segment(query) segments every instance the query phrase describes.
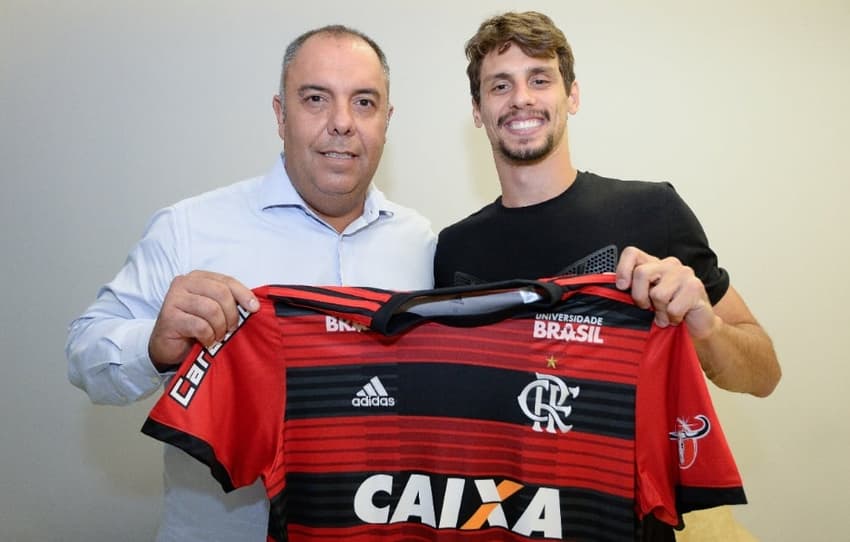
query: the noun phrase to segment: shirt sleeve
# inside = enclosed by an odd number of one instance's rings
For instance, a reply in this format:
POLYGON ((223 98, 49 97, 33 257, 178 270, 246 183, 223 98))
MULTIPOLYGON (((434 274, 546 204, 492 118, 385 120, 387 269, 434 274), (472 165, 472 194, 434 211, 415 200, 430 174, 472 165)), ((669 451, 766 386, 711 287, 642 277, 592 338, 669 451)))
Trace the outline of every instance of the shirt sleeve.
POLYGON ((142 238, 130 252, 125 263, 113 280, 100 289, 94 302, 85 312, 70 324, 65 349, 68 362, 68 376, 72 384, 85 391, 94 403, 120 405, 132 403, 148 396, 158 389, 169 374, 161 374, 155 369, 148 355, 148 341, 160 308, 173 278, 184 271, 177 256, 181 253, 178 217, 175 208, 168 208, 156 213, 149 223, 142 238))
POLYGON ((691 340, 684 325, 662 328, 653 325, 645 356, 640 369, 637 392, 636 459, 638 474, 638 512, 641 518, 650 513, 665 523, 677 525, 680 515, 690 511, 728 504, 745 504, 746 500, 740 475, 717 416, 691 340))
POLYGON ((284 420, 285 388, 285 365, 280 358, 282 354, 273 303, 260 295, 261 310, 253 314, 243 313, 239 327, 220 342, 207 349, 198 344, 184 360, 163 394, 154 406, 142 428, 142 432, 154 438, 178 447, 208 466, 212 474, 226 492, 249 485, 261 477, 270 487, 277 458, 284 420))
POLYGON ((728 272, 719 266, 717 256, 709 246, 709 242, 702 226, 696 216, 687 204, 679 195, 671 184, 665 183, 670 189, 666 190, 667 200, 664 206, 668 213, 669 251, 671 255, 676 257, 686 265, 690 266, 703 283, 711 303, 715 304, 721 299, 728 289, 730 282, 728 272))

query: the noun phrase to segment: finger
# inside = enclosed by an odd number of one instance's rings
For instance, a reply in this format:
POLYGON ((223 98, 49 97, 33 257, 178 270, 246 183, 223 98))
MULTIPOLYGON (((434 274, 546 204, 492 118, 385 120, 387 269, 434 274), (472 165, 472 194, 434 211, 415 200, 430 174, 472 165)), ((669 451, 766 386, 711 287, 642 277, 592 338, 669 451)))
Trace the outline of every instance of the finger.
POLYGON ((624 249, 621 254, 615 271, 616 279, 616 285, 619 289, 626 290, 631 286, 632 280, 632 276, 634 269, 637 265, 637 261, 640 251, 636 247, 629 246, 624 249))
MULTIPOLYGON (((212 329, 214 338, 223 335, 222 329, 226 332, 230 325, 227 311, 231 311, 235 314, 231 317, 235 325, 236 318, 235 304, 232 300, 228 301, 229 291, 222 283, 218 275, 200 271, 194 271, 186 275, 175 277, 163 304, 163 312, 166 316, 170 316, 167 310, 172 309, 190 316, 198 317, 206 321, 212 329)), ((192 334, 183 336, 200 340, 202 338, 192 334)), ((177 314, 172 316, 186 322, 177 314)))
MULTIPOLYGON (((654 289, 658 286, 663 276, 661 266, 656 262, 653 262, 640 265, 633 270, 631 284, 631 293, 634 300, 639 307, 646 309, 656 305, 652 297, 654 289)), ((666 304, 666 300, 662 297, 658 298, 659 306, 666 304)), ((656 311, 660 307, 655 307, 656 311)))
POLYGON ((637 278, 635 274, 641 267, 658 262, 658 258, 647 253, 633 246, 630 246, 625 248, 621 254, 615 273, 617 287, 623 290, 634 287, 634 283, 637 278))
POLYGON ((214 326, 210 324, 209 320, 205 319, 194 314, 183 313, 183 317, 177 320, 177 327, 176 331, 183 337, 190 338, 208 347, 216 343, 225 334, 219 331, 217 332, 214 326))
MULTIPOLYGON (((246 295, 253 298, 253 294, 240 283, 231 277, 214 273, 200 271, 191 273, 181 285, 187 293, 209 299, 215 302, 224 319, 224 326, 226 331, 233 331, 239 323, 240 315, 237 309, 238 299, 234 296, 239 295, 244 299, 246 295)), ((224 335, 219 335, 218 319, 214 312, 216 307, 206 307, 212 312, 196 313, 200 316, 207 316, 211 318, 209 321, 219 339, 224 335)), ((191 309, 187 306, 184 310, 191 312, 191 309)), ((202 310, 202 306, 198 304, 198 310, 202 310)), ((251 300, 242 302, 247 303, 251 300)))
POLYGON ((168 303, 164 305, 157 319, 149 341, 148 351, 152 362, 162 368, 178 364, 186 356, 194 340, 208 346, 215 342, 214 332, 206 320, 195 315, 184 312, 178 308, 175 299, 185 294, 170 296, 168 303))
POLYGON ((664 293, 665 288, 659 284, 650 288, 649 293, 651 306, 655 313, 654 321, 660 327, 666 327, 672 323, 671 316, 669 310, 669 304, 670 298, 668 294, 664 293))
POLYGON ((686 277, 679 287, 672 295, 667 308, 667 312, 672 323, 676 324, 680 323, 687 318, 689 313, 696 309, 702 308, 705 303, 710 307, 704 286, 700 280, 691 274, 686 277))
POLYGON ((260 306, 259 302, 252 290, 247 287, 237 280, 231 277, 226 277, 226 283, 233 297, 238 305, 247 310, 253 313, 259 310, 260 306))
POLYGON ((205 279, 207 281, 211 281, 211 283, 220 283, 226 286, 229 291, 229 295, 233 298, 238 305, 251 312, 256 312, 260 307, 259 302, 251 290, 239 281, 232 277, 227 275, 205 271, 194 271, 188 276, 197 276, 198 279, 205 279))
MULTIPOLYGON (((231 328, 227 312, 229 310, 236 314, 235 303, 230 297, 229 305, 226 297, 220 300, 211 295, 202 295, 187 293, 175 300, 174 310, 182 314, 175 315, 175 321, 178 331, 182 336, 195 339, 208 346, 224 337, 231 328)), ((232 316, 233 326, 235 327, 236 316, 232 316)))

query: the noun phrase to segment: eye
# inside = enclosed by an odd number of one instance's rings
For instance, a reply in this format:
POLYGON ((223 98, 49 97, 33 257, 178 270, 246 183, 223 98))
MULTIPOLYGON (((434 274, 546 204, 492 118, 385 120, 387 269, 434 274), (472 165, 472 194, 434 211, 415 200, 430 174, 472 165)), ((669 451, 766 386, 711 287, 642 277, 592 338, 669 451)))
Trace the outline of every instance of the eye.
POLYGON ((374 108, 376 105, 374 100, 369 98, 359 98, 355 100, 354 105, 360 108, 374 108))
POLYGON ((309 94, 302 97, 304 103, 311 106, 315 106, 323 104, 327 101, 325 96, 318 94, 309 94))
POLYGON ((507 92, 510 88, 509 83, 505 82, 495 82, 491 88, 491 92, 495 94, 501 94, 507 92))
POLYGON ((535 87, 543 87, 547 86, 550 82, 551 81, 547 78, 541 77, 536 77, 531 80, 530 84, 535 87))

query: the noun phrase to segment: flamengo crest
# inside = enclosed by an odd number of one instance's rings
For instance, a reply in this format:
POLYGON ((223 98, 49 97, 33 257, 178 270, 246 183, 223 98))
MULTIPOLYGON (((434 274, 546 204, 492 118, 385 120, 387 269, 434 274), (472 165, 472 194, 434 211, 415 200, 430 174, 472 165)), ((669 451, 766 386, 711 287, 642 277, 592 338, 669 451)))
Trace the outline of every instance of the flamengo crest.
POLYGON ((537 379, 526 386, 517 398, 520 407, 523 413, 534 422, 533 430, 539 432, 555 433, 559 431, 565 433, 571 430, 573 426, 566 424, 565 419, 570 415, 572 407, 564 403, 570 398, 577 398, 579 394, 579 386, 571 387, 558 377, 535 372, 537 379), (545 423, 545 429, 541 426, 545 423))

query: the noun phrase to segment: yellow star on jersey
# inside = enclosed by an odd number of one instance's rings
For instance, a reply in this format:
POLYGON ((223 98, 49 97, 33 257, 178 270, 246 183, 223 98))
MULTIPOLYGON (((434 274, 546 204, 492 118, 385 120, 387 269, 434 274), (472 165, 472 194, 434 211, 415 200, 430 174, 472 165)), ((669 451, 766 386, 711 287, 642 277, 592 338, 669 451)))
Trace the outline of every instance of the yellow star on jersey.
POLYGON ((557 361, 554 357, 551 354, 547 360, 547 368, 557 368, 557 361))

